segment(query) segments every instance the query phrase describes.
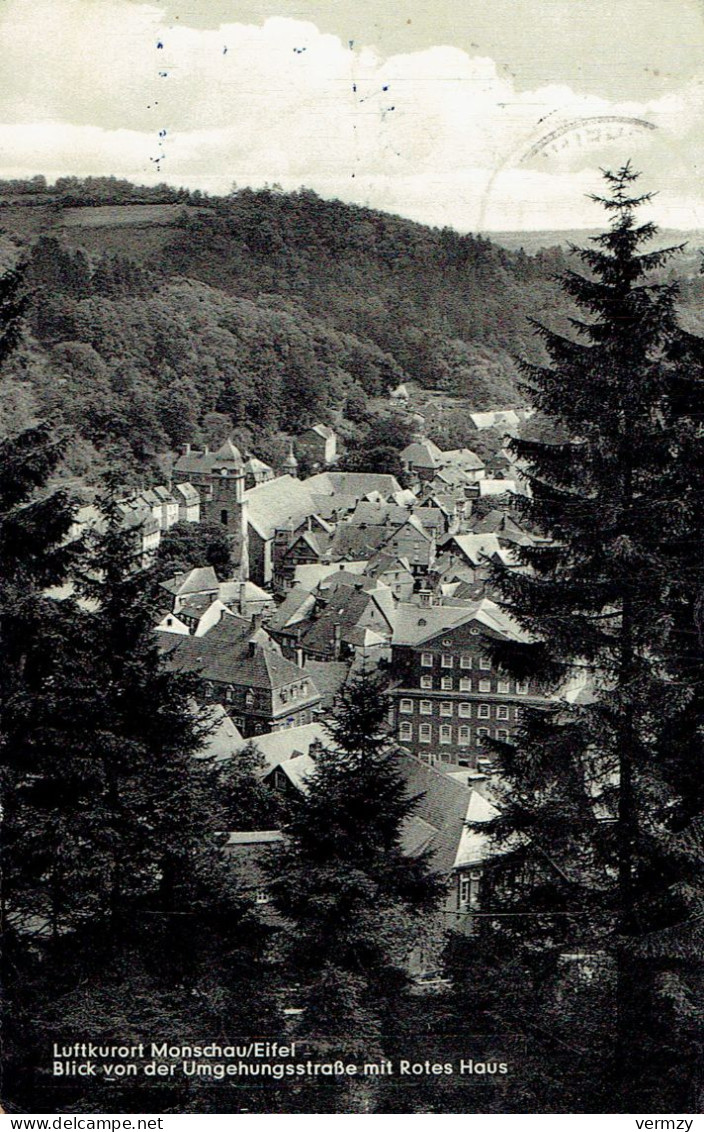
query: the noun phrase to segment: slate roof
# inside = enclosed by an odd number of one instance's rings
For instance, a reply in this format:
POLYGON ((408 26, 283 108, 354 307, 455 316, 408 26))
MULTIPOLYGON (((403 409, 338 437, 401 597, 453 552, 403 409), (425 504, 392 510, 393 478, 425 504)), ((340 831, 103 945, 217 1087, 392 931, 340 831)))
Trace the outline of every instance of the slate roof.
POLYGON ((401 572, 413 577, 410 564, 406 558, 381 550, 373 558, 368 561, 364 573, 371 578, 376 578, 388 572, 401 572))
POLYGON ((237 749, 241 747, 244 742, 243 736, 223 707, 218 704, 213 704, 204 711, 202 721, 209 729, 203 749, 194 757, 201 759, 210 759, 221 760, 231 757, 237 749))
POLYGON ((174 486, 174 493, 182 496, 187 503, 196 503, 200 501, 200 497, 196 488, 190 483, 186 481, 174 486))
POLYGON ((367 559, 357 561, 331 562, 297 565, 294 570, 294 577, 296 584, 310 590, 314 589, 327 579, 339 572, 343 572, 347 575, 359 575, 366 573, 367 559))
POLYGON ((325 710, 329 710, 332 706, 337 695, 348 679, 350 671, 350 662, 338 661, 318 661, 308 659, 305 664, 304 671, 310 675, 321 696, 321 707, 325 710))
MULTIPOLYGON (((455 868, 471 862, 464 859, 468 854, 468 839, 465 823, 472 808, 479 814, 485 812, 482 805, 486 800, 475 801, 479 796, 476 791, 446 775, 411 755, 400 751, 397 756, 400 770, 405 780, 408 795, 418 801, 403 832, 402 848, 410 857, 429 849, 432 871, 443 874, 449 873, 455 868)), ((476 851, 476 839, 471 848, 476 851)))
POLYGON ((484 469, 485 465, 484 461, 475 453, 469 449, 465 448, 444 451, 442 455, 445 466, 453 465, 465 470, 469 470, 476 471, 484 469))
POLYGON ((443 461, 443 453, 435 443, 429 440, 414 441, 401 451, 400 458, 403 462, 416 467, 429 468, 433 469, 441 466, 443 461))
POLYGON ((443 543, 441 549, 443 554, 460 554, 464 557, 474 566, 479 566, 485 558, 490 557, 500 551, 500 546, 497 536, 493 534, 470 533, 453 535, 443 543))
POLYGON ((315 605, 315 599, 311 592, 302 586, 296 586, 287 593, 285 598, 268 620, 268 627, 273 630, 282 630, 305 619, 312 611, 315 605))
POLYGON ((315 513, 315 505, 311 493, 306 484, 291 476, 285 475, 253 487, 244 492, 244 499, 247 504, 247 520, 264 539, 271 539, 277 529, 295 528, 315 513))
POLYGON ((331 559, 338 560, 349 558, 356 560, 368 559, 374 555, 389 538, 389 531, 384 525, 358 526, 343 521, 338 526, 329 548, 331 559))
POLYGON ((422 607, 409 603, 399 603, 396 608, 394 629, 392 643, 398 645, 416 645, 430 639, 443 631, 453 629, 472 620, 476 612, 476 606, 460 608, 443 606, 422 607))
POLYGON ((161 586, 170 593, 176 596, 199 593, 218 593, 220 584, 214 569, 210 567, 201 567, 184 572, 162 582, 161 586))
MULTIPOLYGON (((251 688, 278 689, 301 680, 305 675, 298 665, 282 656, 278 646, 261 631, 253 634, 250 622, 234 616, 224 618, 203 637, 178 637, 179 645, 167 658, 167 667, 196 673, 204 679, 251 688)), ((317 689, 312 685, 307 699, 317 698, 317 689)))
MULTIPOLYGON (((308 724, 284 729, 255 736, 251 741, 261 753, 264 761, 264 767, 260 773, 265 776, 275 767, 292 757, 296 753, 308 755, 311 744, 322 743, 329 747, 332 742, 326 728, 320 721, 308 724)), ((242 742, 240 749, 246 745, 242 742)))
POLYGON ((358 501, 372 491, 379 491, 385 498, 389 498, 393 493, 401 490, 400 485, 394 476, 382 473, 326 471, 308 478, 304 482, 309 491, 329 495, 337 494, 354 496, 358 501))
POLYGON ((179 456, 174 466, 174 471, 176 475, 188 474, 189 472, 208 473, 221 466, 226 466, 233 470, 241 470, 243 463, 242 456, 238 448, 228 439, 217 451, 213 452, 208 451, 192 450, 179 456))

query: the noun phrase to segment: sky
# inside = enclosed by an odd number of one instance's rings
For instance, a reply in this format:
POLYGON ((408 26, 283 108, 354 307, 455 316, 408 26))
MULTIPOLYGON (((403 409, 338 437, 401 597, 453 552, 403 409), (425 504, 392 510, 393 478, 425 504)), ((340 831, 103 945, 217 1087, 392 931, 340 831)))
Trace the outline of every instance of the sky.
POLYGON ((318 193, 462 231, 600 227, 604 216, 588 194, 601 191, 601 170, 630 161, 643 172, 642 188, 656 191, 650 214, 664 227, 704 229, 704 0, 331 0, 3 0, 0 11, 0 177, 113 175, 148 184, 162 181, 220 194, 241 186, 309 187, 318 193))

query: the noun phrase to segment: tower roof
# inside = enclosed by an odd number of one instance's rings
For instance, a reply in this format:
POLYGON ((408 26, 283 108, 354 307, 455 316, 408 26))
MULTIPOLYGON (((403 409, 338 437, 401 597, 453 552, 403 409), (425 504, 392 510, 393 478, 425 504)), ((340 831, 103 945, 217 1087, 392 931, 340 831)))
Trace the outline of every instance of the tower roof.
POLYGON ((242 456, 239 450, 229 437, 214 454, 217 461, 232 463, 241 466, 243 462, 242 456))

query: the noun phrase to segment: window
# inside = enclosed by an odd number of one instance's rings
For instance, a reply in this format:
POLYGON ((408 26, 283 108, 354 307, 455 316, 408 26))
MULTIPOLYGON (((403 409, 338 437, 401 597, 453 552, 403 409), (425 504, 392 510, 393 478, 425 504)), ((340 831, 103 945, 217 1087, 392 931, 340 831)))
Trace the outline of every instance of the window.
POLYGON ((486 704, 480 704, 478 707, 478 718, 482 719, 486 719, 490 718, 490 705, 486 704))
POLYGON ((450 654, 443 653, 441 656, 441 668, 452 668, 454 665, 454 657, 450 654))
POLYGON ((467 718, 471 718, 471 704, 467 702, 461 702, 459 705, 459 713, 460 717, 467 718))
POLYGON ((485 727, 478 727, 476 734, 476 746, 481 747, 489 734, 489 729, 485 727))
POLYGON ((228 525, 228 510, 221 510, 220 515, 220 521, 222 525, 228 525))
POLYGON ((478 907, 479 903, 479 895, 480 871, 472 869, 469 873, 462 873, 459 878, 458 897, 458 904, 460 908, 467 909, 474 909, 478 907))
POLYGON ((520 722, 522 713, 520 707, 516 707, 515 709, 514 707, 514 718, 516 722, 520 722))
POLYGON ((442 690, 453 690, 453 681, 452 677, 444 676, 441 679, 441 686, 442 690))
POLYGON ((404 721, 400 723, 399 734, 399 738, 403 740, 410 740, 412 737, 413 731, 411 722, 404 721))
POLYGON ((496 716, 498 720, 509 720, 509 709, 507 705, 499 705, 496 710, 496 716))
POLYGON ((486 657, 481 657, 479 663, 480 669, 486 671, 491 670, 491 662, 490 658, 486 657))
POLYGON ((270 896, 268 892, 264 889, 257 889, 255 897, 255 903, 258 905, 268 904, 270 901, 270 896))
POLYGON ((425 715, 432 715, 432 702, 427 700, 420 700, 420 714, 425 715))
POLYGON ((472 657, 467 654, 462 654, 460 658, 460 665, 461 669, 470 670, 472 667, 472 657))
POLYGON ((503 742, 508 742, 509 734, 508 729, 497 729, 496 734, 496 739, 503 742))
POLYGON ((460 691, 471 691, 471 678, 464 677, 460 679, 460 691))
POLYGON ((453 706, 452 702, 445 701, 440 703, 440 716, 452 716, 453 712, 453 706))
POLYGON ((421 724, 419 728, 419 739, 421 743, 430 743, 431 739, 431 728, 429 724, 421 724))
POLYGON ((528 682, 516 682, 516 690, 517 694, 525 695, 528 694, 528 682))
POLYGON ((470 730, 469 726, 464 725, 459 727, 458 734, 458 744, 461 746, 467 746, 470 742, 470 730))
POLYGON ((497 692, 504 694, 508 694, 510 691, 510 681, 506 679, 499 679, 497 682, 497 692))
POLYGON ((420 681, 420 687, 423 689, 432 689, 433 685, 433 681, 431 676, 421 676, 420 681))
POLYGON ((413 700, 404 698, 400 700, 399 707, 399 712, 406 714, 412 714, 413 710, 413 700))
POLYGON ((440 744, 450 744, 452 740, 452 729, 450 725, 440 725, 440 744))
POLYGON ((482 692, 487 693, 491 692, 491 680, 487 679, 481 679, 479 682, 479 691, 482 692))
POLYGON ((423 652, 421 655, 421 665, 424 667, 433 667, 433 653, 423 652))

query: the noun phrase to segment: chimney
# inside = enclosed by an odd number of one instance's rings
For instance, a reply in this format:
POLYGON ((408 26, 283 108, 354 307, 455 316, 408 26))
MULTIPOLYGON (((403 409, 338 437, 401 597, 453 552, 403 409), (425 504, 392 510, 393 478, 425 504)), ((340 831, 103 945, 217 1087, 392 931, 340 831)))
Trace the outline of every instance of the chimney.
POLYGON ((204 445, 204 455, 208 455, 209 453, 209 447, 206 443, 206 445, 204 445))
POLYGON ((262 616, 261 612, 254 612, 251 619, 251 624, 252 632, 255 633, 262 627, 262 616))
POLYGON ((184 447, 184 454, 188 457, 191 453, 191 445, 190 443, 186 443, 184 447))
POLYGON ((305 655, 303 649, 300 647, 296 647, 296 661, 297 665, 301 668, 305 667, 305 655))

